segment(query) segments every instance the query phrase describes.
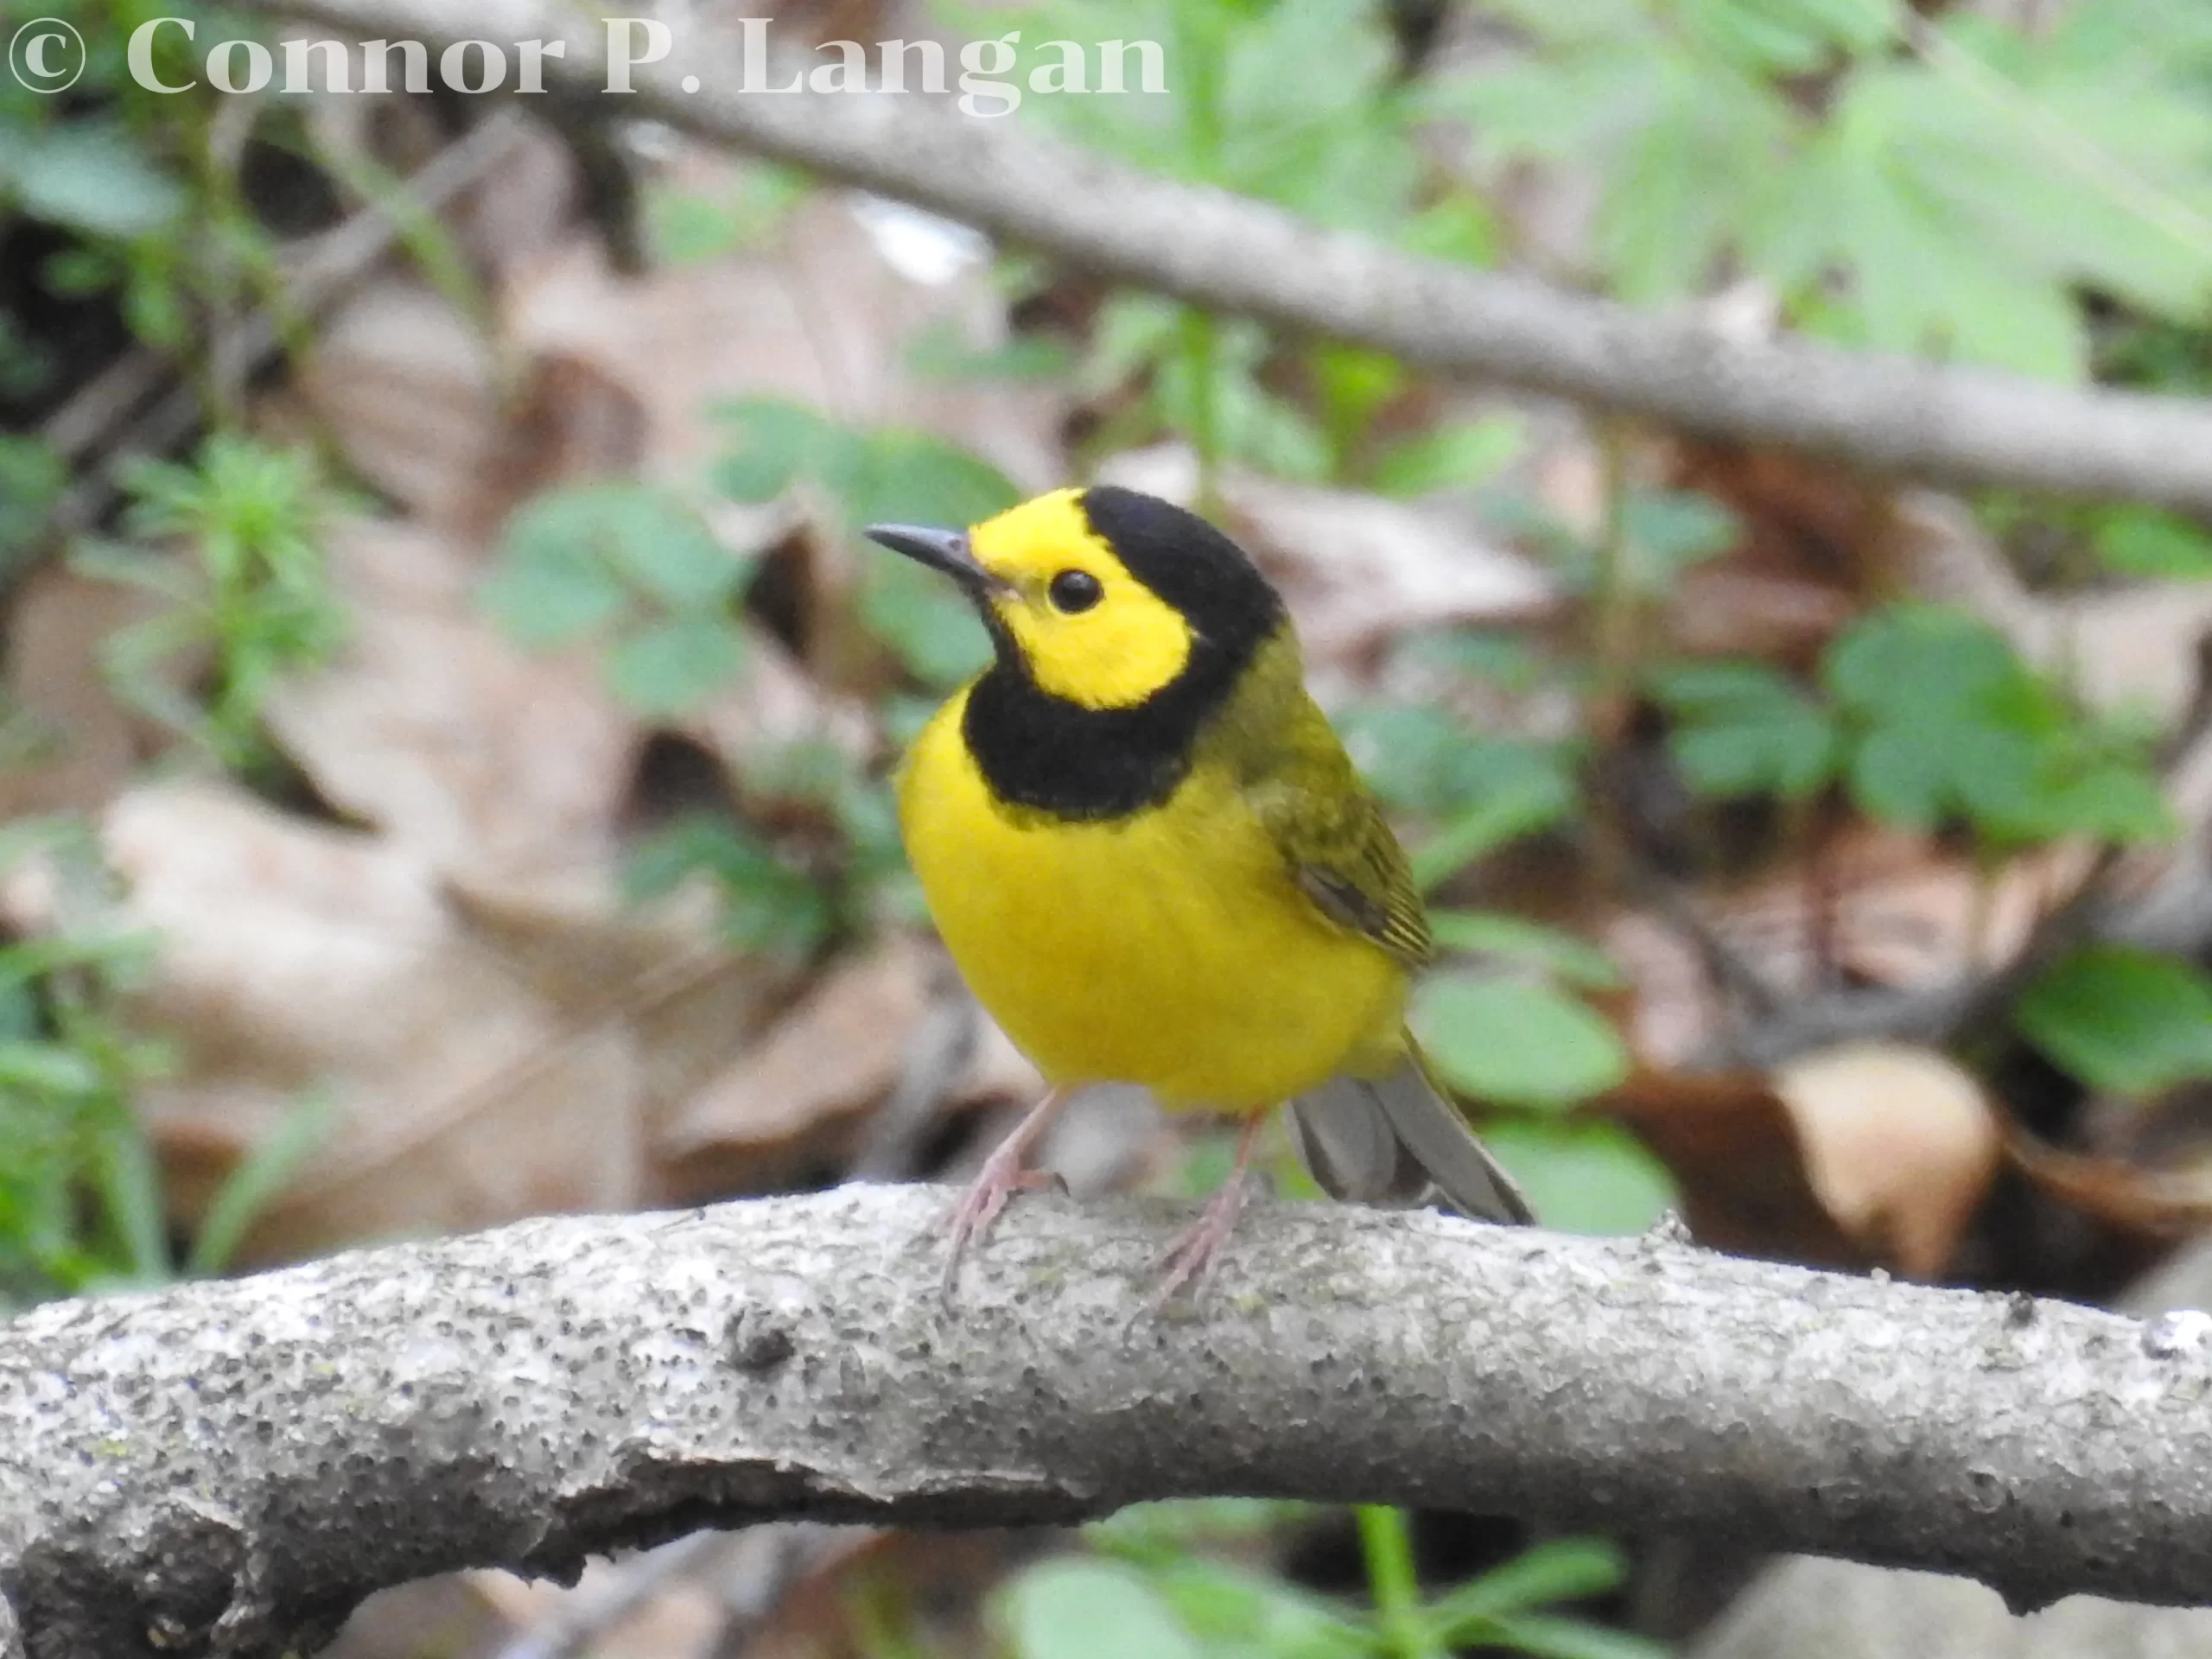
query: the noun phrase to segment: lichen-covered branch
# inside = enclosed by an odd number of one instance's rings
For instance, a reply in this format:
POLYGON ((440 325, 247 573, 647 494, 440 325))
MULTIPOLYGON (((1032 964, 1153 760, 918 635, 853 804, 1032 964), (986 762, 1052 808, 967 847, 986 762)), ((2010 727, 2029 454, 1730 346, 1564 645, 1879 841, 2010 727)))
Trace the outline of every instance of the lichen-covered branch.
POLYGON ((375 1587, 466 1565, 566 1573, 586 1555, 702 1526, 796 1516, 929 1527, 1076 1521, 1138 1499, 1225 1492, 1425 1504, 1960 1570, 2031 1603, 2078 1590, 2165 1601, 2212 1601, 2212 1364, 2197 1332, 2066 1306, 1842 1277, 1723 1257, 1663 1241, 1603 1242, 1328 1205, 1255 1205, 1205 1294, 1149 1313, 1168 1206, 1023 1199, 971 1265, 953 1307, 939 1300, 941 1192, 917 1187, 853 1187, 671 1215, 539 1220, 471 1237, 360 1252, 257 1278, 40 1308, 0 1330, 0 1585, 35 1656, 267 1652, 327 1628, 375 1587))
MULTIPOLYGON (((1227 311, 1372 346, 1429 367, 1648 416, 1687 432, 1805 450, 1900 477, 2126 498, 2212 511, 2212 406, 2197 401, 2075 389, 2005 374, 1847 353, 1804 341, 1732 342, 1688 319, 1634 310, 1519 277, 1418 258, 1358 236, 1326 232, 1264 202, 1146 175, 1068 147, 1018 120, 963 118, 922 96, 747 92, 744 65, 729 36, 677 19, 668 56, 629 71, 630 93, 609 92, 601 16, 560 0, 245 0, 252 8, 310 18, 360 35, 427 41, 561 41, 565 56, 543 60, 549 85, 567 85, 607 116, 649 117, 881 194, 910 200, 1084 268, 1227 311)), ((753 63, 759 84, 786 84, 789 68, 753 63)), ((627 49, 642 55, 643 35, 624 32, 627 49)))

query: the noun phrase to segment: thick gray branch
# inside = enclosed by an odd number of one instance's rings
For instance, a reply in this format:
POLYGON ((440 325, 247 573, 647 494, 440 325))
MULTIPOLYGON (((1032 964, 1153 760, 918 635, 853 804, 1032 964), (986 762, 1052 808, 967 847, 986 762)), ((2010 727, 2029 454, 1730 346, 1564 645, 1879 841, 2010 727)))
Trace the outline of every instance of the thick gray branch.
MULTIPOLYGON (((681 22, 669 58, 634 70, 634 95, 607 95, 601 24, 555 0, 482 0, 460 10, 445 0, 246 0, 372 37, 565 41, 567 59, 546 66, 613 113, 648 116, 830 177, 918 203, 1096 272, 1291 327, 1364 343, 1427 366, 1649 416, 1687 432, 1805 450, 1903 477, 2127 498, 2212 511, 2212 407, 2200 402, 2069 389, 2007 375, 1845 353, 1802 341, 1732 343, 1691 321, 1639 312, 1533 282, 1411 257, 1361 237, 1326 232, 1264 203, 1136 174, 1004 119, 965 118, 918 96, 745 92, 741 60, 730 48, 681 22)), ((789 81, 789 69, 755 66, 764 80, 789 81)))
POLYGON ((1023 1199, 971 1266, 954 1310, 938 1302, 940 1192, 862 1186, 675 1215, 540 1220, 472 1237, 358 1253, 254 1279, 37 1309, 0 1332, 0 1582, 36 1656, 259 1652, 327 1624, 376 1586, 467 1564, 565 1573, 583 1556, 696 1526, 796 1516, 925 1526, 1077 1521, 1138 1499, 1223 1492, 1393 1502, 1516 1514, 1550 1526, 1680 1530, 1716 1541, 1959 1570, 2032 1602, 2080 1590, 2169 1602, 2212 1601, 2212 1362, 2193 1335, 2086 1309, 1808 1273, 1650 1241, 1603 1242, 1332 1206, 1255 1205, 1205 1296, 1147 1316, 1167 1207, 1023 1199))

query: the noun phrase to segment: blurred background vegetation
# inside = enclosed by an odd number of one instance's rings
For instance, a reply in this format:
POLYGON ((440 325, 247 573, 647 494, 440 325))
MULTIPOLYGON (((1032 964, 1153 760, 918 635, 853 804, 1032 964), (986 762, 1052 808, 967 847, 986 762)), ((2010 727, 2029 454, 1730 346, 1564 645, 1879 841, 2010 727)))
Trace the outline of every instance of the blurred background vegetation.
MULTIPOLYGON (((868 521, 969 523, 1042 487, 1105 478, 1198 504, 1249 545, 1290 598, 1323 696, 1413 850, 1447 958, 1419 990, 1417 1027, 1554 1227, 1628 1234, 1675 1210, 1713 1247, 1849 1269, 2107 1300, 2202 1228, 2212 1200, 2212 908, 2204 864, 2212 529, 2138 504, 1917 492, 1832 465, 1423 375, 1380 354, 1200 311, 569 99, 148 92, 124 68, 137 0, 21 0, 81 30, 88 73, 59 97, 0 86, 0 1294, 8 1307, 562 1209, 642 1207, 868 1179, 960 1177, 1037 1086, 938 957, 901 859, 886 780, 900 744, 987 648, 956 598, 855 537, 868 521)), ((1165 95, 1027 98, 1013 118, 1166 177, 1217 184, 1432 257, 1522 272, 1753 339, 1789 330, 1847 346, 2188 396, 2212 379, 2212 9, 2160 0, 1040 0, 1031 5, 791 0, 773 14, 785 42, 988 36, 1162 42, 1165 95)), ((475 1574, 380 1597, 340 1643, 346 1655, 1416 1656, 1493 1649, 1579 1659, 1733 1652, 1730 1605, 1753 1568, 1671 1540, 1560 1540, 1505 1521, 1226 1501, 1135 1510, 1082 1534, 946 1540, 776 1529, 608 1568, 572 1595, 475 1574)), ((1115 1096, 1072 1118, 1047 1156, 1077 1190, 1203 1191, 1226 1166, 1221 1135, 1115 1096)), ((284 37, 267 18, 179 6, 208 40, 284 37)), ((156 61, 174 79, 200 73, 168 29, 156 61)), ((1277 1186, 1311 1191, 1278 1145, 1277 1186)))

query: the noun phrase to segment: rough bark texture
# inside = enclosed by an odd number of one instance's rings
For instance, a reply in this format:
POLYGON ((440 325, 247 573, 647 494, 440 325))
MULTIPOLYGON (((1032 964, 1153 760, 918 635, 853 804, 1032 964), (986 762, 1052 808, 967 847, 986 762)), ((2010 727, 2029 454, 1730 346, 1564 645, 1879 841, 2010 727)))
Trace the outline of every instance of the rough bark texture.
POLYGON ((672 1215, 543 1220, 456 1240, 353 1254, 259 1278, 38 1309, 0 1332, 0 1584, 37 1656, 267 1652, 327 1628, 374 1587, 469 1564, 566 1574, 587 1554, 699 1526, 799 1516, 929 1527, 1078 1520, 1136 1499, 1227 1492, 1447 1506, 1633 1533, 1648 1529, 1970 1573, 2030 1603, 2084 1589, 2152 1600, 2212 1601, 2212 1365, 2199 1327, 1738 1261, 1660 1241, 1602 1242, 1332 1206, 1255 1205, 1216 1282, 1197 1303, 1146 1312, 1170 1217, 1166 1206, 1024 1199, 971 1266, 953 1310, 938 1300, 940 1192, 868 1186, 672 1215))
MULTIPOLYGON (((2212 511, 2212 408, 2201 402, 2066 388, 2012 376, 1838 351, 1802 341, 1734 343, 1692 321, 1640 312, 1516 277, 1416 258, 1357 236, 1325 232, 1271 205, 1147 176, 1068 147, 1013 119, 963 118, 920 96, 745 92, 741 61, 727 40, 679 21, 671 56, 633 70, 634 94, 607 95, 601 23, 556 0, 245 0, 251 8, 311 18, 364 35, 404 39, 564 40, 568 54, 544 66, 609 115, 649 117, 881 194, 910 200, 1090 270, 1223 309, 1376 346, 1418 364, 1649 416, 1684 431, 1809 451, 1898 476, 2127 498, 2212 511)), ((754 65, 763 83, 788 82, 789 67, 754 65)))

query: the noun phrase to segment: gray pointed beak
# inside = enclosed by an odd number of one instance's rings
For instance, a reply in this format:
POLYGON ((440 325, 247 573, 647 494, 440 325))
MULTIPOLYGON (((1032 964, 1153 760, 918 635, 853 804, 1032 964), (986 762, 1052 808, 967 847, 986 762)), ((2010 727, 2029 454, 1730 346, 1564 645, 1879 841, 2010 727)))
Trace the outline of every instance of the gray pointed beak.
POLYGON ((949 576, 972 595, 980 598, 1012 592, 1012 586, 989 571, 976 558, 965 531, 899 524, 876 524, 867 527, 865 535, 880 544, 949 576))

